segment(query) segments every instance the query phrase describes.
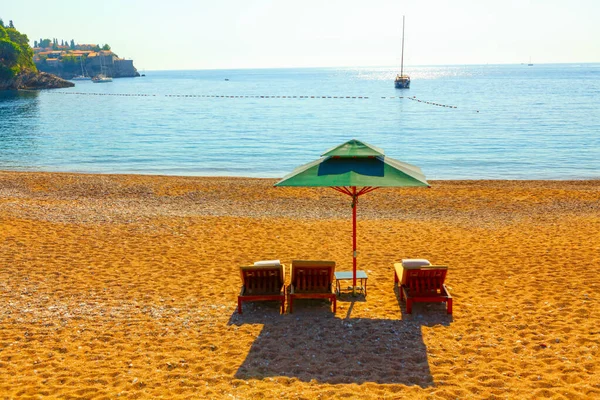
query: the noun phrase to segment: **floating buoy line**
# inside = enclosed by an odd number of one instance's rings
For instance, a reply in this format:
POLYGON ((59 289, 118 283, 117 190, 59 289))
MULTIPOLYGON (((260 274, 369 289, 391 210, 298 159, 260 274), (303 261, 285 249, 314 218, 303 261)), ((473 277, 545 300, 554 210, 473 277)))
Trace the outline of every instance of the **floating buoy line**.
MULTIPOLYGON (((183 98, 216 98, 239 99, 346 99, 367 100, 374 99, 377 97, 361 96, 300 96, 296 95, 292 96, 280 95, 213 95, 169 94, 164 94, 160 95, 154 94, 105 93, 85 92, 66 92, 48 91, 44 93, 67 95, 92 96, 107 96, 130 97, 160 97, 183 98)), ((436 102, 419 99, 414 96, 410 97, 406 96, 381 96, 380 99, 388 100, 397 99, 406 99, 425 104, 439 107, 457 109, 457 106, 438 103, 436 102)), ((35 92, 32 90, 22 90, 20 91, 35 92)))

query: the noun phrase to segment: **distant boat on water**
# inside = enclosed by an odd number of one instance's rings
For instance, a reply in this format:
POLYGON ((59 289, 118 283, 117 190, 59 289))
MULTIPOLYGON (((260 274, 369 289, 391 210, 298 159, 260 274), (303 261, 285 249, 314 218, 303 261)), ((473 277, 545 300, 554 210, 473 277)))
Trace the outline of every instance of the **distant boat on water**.
POLYGON ((410 79, 409 75, 405 75, 403 71, 403 64, 404 42, 404 34, 405 16, 403 16, 403 22, 402 41, 401 64, 401 69, 400 74, 397 75, 394 82, 395 88, 400 89, 408 89, 410 86, 410 79))
POLYGON ((89 80, 92 78, 86 74, 84 70, 83 61, 83 56, 80 56, 81 71, 81 75, 77 75, 70 79, 73 80, 89 80))
POLYGON ((113 81, 112 77, 107 76, 104 72, 105 67, 104 66, 103 61, 103 57, 104 56, 100 55, 101 72, 93 78, 92 77, 92 82, 97 83, 108 83, 113 81))
POLYGON ((111 77, 108 77, 102 74, 100 74, 92 78, 92 82, 97 83, 106 83, 111 82, 113 81, 111 77))
POLYGON ((526 65, 531 66, 535 65, 531 62, 531 58, 530 56, 529 63, 526 65))

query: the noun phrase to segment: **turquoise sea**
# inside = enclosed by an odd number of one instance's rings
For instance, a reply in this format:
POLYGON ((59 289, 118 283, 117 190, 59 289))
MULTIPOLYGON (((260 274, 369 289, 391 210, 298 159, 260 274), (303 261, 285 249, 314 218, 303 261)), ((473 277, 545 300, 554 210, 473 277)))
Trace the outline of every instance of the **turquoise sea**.
POLYGON ((393 79, 397 71, 392 68, 342 68, 172 71, 147 71, 145 77, 117 79, 104 85, 80 80, 73 88, 34 92, 0 92, 0 170, 273 177, 281 177, 299 165, 316 159, 327 149, 354 137, 383 148, 388 156, 420 166, 429 179, 600 179, 600 64, 559 64, 553 65, 533 65, 424 66, 407 68, 413 82, 408 90, 394 90, 393 79))

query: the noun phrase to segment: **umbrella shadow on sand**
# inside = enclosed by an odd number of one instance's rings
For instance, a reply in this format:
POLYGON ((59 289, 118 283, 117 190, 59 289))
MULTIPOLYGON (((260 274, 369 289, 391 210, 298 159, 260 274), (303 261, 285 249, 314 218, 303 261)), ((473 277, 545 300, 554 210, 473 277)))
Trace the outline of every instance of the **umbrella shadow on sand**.
MULTIPOLYGON (((332 315, 328 301, 306 300, 295 302, 293 314, 278 315, 278 304, 265 302, 250 304, 243 314, 232 313, 229 325, 262 324, 263 329, 252 345, 247 356, 235 374, 236 379, 262 379, 272 377, 293 377, 305 382, 315 381, 330 384, 353 383, 365 383, 417 385, 424 388, 434 385, 429 365, 426 346, 423 341, 421 326, 448 325, 452 322, 452 316, 446 314, 443 305, 437 304, 421 313, 416 306, 410 319, 388 319, 350 318, 352 303, 344 319, 332 315)), ((401 312, 406 316, 404 307, 401 312)))

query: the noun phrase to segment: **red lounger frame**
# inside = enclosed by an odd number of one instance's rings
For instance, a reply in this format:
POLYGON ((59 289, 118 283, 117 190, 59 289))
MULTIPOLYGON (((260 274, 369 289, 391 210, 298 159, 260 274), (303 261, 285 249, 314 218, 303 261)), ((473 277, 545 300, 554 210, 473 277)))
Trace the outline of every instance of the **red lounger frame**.
POLYGON ((246 301, 255 301, 264 300, 281 302, 281 313, 285 313, 285 299, 284 268, 283 264, 278 266, 244 266, 240 267, 240 273, 243 284, 238 299, 238 313, 242 315, 242 303, 246 301))
POLYGON ((291 283, 288 288, 289 294, 288 293, 289 312, 293 313, 293 305, 294 299, 315 298, 325 298, 330 300, 332 304, 334 314, 336 311, 336 296, 333 290, 333 280, 335 265, 335 261, 299 260, 293 260, 291 268, 291 283))
POLYGON ((406 312, 411 315, 413 302, 445 302, 447 305, 447 313, 452 315, 452 298, 447 288, 444 283, 447 272, 447 266, 435 266, 403 267, 401 263, 396 263, 394 266, 394 281, 397 287, 401 301, 406 300, 406 312))

